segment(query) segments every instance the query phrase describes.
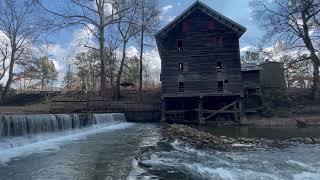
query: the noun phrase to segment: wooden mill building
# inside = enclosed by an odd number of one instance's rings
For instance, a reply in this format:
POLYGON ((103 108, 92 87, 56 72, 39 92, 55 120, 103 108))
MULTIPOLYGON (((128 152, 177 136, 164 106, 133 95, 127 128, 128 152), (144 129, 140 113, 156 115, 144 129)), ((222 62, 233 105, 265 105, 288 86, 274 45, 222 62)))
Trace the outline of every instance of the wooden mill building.
POLYGON ((161 59, 161 64, 162 68, 161 72, 162 92, 162 121, 173 122, 195 122, 204 123, 208 121, 228 120, 233 121, 239 121, 241 112, 241 99, 243 96, 243 85, 241 67, 239 43, 239 39, 245 32, 246 28, 231 20, 202 3, 197 1, 155 35, 161 59))

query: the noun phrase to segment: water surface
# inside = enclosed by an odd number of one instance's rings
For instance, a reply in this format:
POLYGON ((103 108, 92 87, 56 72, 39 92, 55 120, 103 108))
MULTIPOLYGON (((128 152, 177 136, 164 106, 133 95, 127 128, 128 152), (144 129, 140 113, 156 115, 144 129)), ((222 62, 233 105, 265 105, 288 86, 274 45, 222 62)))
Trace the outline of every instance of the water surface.
POLYGON ((82 180, 99 179, 125 179, 131 170, 131 163, 137 150, 142 144, 144 139, 151 138, 147 136, 156 130, 155 125, 145 124, 141 125, 122 122, 118 124, 104 127, 83 129, 83 132, 79 132, 72 134, 60 136, 54 138, 50 138, 38 142, 15 147, 7 150, 0 151, 1 160, 0 167, 0 179, 10 180, 11 179, 17 180, 26 179, 44 179, 51 180, 74 179, 82 180))
MULTIPOLYGON (((171 143, 172 151, 156 151, 151 153, 150 157, 141 162, 147 166, 141 166, 135 158, 140 148, 144 146, 156 145, 160 138, 158 124, 149 124, 129 123, 120 121, 105 124, 60 132, 44 133, 19 137, 0 137, 0 178, 5 180, 36 179, 61 180, 68 179, 91 180, 95 179, 167 179, 171 180, 188 179, 193 180, 210 179, 225 179, 250 180, 260 179, 265 180, 274 179, 289 180, 294 179, 320 180, 320 145, 299 145, 281 149, 258 149, 247 151, 224 152, 212 150, 197 150, 178 141, 171 143)), ((259 137, 282 138, 308 136, 318 136, 319 128, 293 129, 241 127, 217 127, 201 129, 206 132, 210 131, 220 135, 224 135, 248 137, 259 137)))

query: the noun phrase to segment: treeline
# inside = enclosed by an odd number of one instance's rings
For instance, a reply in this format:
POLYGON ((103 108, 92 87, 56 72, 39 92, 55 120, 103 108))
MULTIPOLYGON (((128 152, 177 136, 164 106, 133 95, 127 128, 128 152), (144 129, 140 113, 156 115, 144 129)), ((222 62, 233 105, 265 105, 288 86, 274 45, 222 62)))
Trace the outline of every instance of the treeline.
POLYGON ((153 82, 149 80, 152 73, 148 67, 148 63, 144 63, 144 51, 150 44, 154 46, 153 35, 157 30, 160 17, 159 6, 157 0, 77 0, 55 1, 5 0, 0 2, 0 82, 2 82, 0 86, 1 99, 7 96, 8 92, 14 82, 22 88, 37 88, 43 90, 51 89, 54 81, 61 80, 55 67, 53 61, 48 56, 46 50, 48 46, 47 37, 65 28, 84 29, 93 37, 93 44, 82 44, 88 51, 76 54, 75 58, 68 60, 65 74, 62 81, 65 90, 98 91, 101 96, 111 95, 117 99, 120 97, 120 89, 121 85, 126 86, 133 85, 138 87, 140 97, 142 94, 142 87, 152 86, 153 82), (137 56, 129 57, 127 53, 128 47, 133 45, 139 47, 137 56))
MULTIPOLYGON (((100 83, 100 65, 99 56, 97 52, 91 50, 91 51, 79 53, 72 61, 67 64, 67 70, 63 78, 63 85, 65 91, 73 91, 94 92, 98 92, 100 83)), ((114 59, 115 64, 112 64, 112 69, 108 69, 106 75, 108 84, 110 88, 114 88, 113 90, 108 88, 108 96, 117 96, 114 94, 110 94, 113 92, 120 91, 120 89, 114 89, 118 87, 116 86, 134 90, 139 83, 140 77, 140 59, 136 56, 131 57, 125 57, 123 61, 122 74, 118 77, 118 76, 122 58, 114 59), (119 84, 118 84, 118 79, 119 77, 119 84)), ((157 82, 150 78, 152 73, 150 69, 147 66, 147 64, 143 64, 143 84, 146 89, 150 89, 155 87, 157 82)))
POLYGON ((253 21, 259 25, 265 33, 264 37, 256 43, 252 43, 253 47, 255 53, 247 54, 254 61, 264 60, 268 59, 272 61, 279 61, 284 62, 285 66, 287 81, 289 87, 294 85, 296 77, 310 76, 313 77, 312 84, 312 97, 315 99, 320 99, 320 76, 319 72, 320 60, 319 54, 320 46, 319 42, 320 38, 320 0, 305 0, 301 1, 297 0, 273 0, 269 1, 265 0, 252 0, 250 4, 252 12, 253 21))

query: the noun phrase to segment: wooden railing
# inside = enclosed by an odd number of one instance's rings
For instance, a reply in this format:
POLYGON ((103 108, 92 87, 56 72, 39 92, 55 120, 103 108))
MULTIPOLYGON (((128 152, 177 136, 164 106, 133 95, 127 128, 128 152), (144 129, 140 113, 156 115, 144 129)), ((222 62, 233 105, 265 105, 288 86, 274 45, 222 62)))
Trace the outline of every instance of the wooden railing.
POLYGON ((149 103, 145 104, 139 103, 129 102, 113 101, 109 99, 92 99, 90 100, 55 100, 51 101, 50 105, 50 109, 51 113, 62 113, 83 112, 111 112, 118 113, 142 111, 153 112, 161 111, 161 107, 160 103, 149 103))

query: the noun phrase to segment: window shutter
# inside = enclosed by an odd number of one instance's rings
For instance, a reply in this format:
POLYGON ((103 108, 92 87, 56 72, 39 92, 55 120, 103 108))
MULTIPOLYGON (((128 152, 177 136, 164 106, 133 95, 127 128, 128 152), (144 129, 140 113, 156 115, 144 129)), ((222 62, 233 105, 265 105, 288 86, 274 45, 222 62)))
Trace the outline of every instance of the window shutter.
POLYGON ((183 93, 184 91, 184 82, 180 81, 179 83, 178 81, 178 91, 179 93, 183 93))
POLYGON ((188 63, 184 63, 184 72, 188 72, 188 63))
POLYGON ((208 23, 208 30, 213 30, 214 28, 214 22, 211 20, 209 20, 208 23))
POLYGON ((182 27, 182 31, 184 32, 188 32, 189 30, 189 26, 188 22, 183 22, 182 27))

